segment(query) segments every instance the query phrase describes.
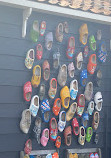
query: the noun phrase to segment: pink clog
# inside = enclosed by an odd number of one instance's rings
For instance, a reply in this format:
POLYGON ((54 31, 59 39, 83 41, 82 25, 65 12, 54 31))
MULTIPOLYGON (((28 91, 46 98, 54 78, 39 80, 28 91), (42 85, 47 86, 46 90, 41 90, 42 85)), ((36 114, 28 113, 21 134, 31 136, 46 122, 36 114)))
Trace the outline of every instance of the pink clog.
POLYGON ((42 145, 45 147, 47 145, 49 138, 49 129, 47 128, 45 129, 44 129, 42 133, 41 140, 40 140, 42 145))

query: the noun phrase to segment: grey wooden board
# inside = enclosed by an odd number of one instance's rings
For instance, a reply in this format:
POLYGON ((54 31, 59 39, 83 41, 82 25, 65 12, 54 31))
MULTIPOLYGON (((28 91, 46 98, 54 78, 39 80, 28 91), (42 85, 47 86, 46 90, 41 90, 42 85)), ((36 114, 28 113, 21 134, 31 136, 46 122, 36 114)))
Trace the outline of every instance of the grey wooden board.
MULTIPOLYGON (((25 82, 31 80, 32 74, 32 70, 25 69, 24 63, 26 52, 31 48, 36 49, 37 43, 32 43, 29 37, 30 33, 30 28, 34 19, 36 19, 40 21, 45 20, 47 24, 46 33, 52 31, 55 35, 55 29, 58 23, 61 22, 68 21, 69 25, 69 34, 64 34, 64 39, 62 43, 57 42, 54 35, 53 49, 49 52, 44 48, 44 37, 40 37, 38 43, 41 43, 43 46, 43 59, 39 62, 36 58, 34 64, 35 65, 40 63, 40 67, 45 59, 48 59, 51 65, 51 72, 50 79, 53 77, 57 77, 58 71, 52 68, 52 55, 57 49, 59 46, 61 54, 60 65, 65 63, 68 65, 71 60, 68 60, 65 55, 67 47, 68 39, 69 37, 74 35, 76 40, 76 48, 74 56, 74 64, 75 62, 75 57, 79 51, 83 50, 83 46, 79 43, 79 28, 83 22, 79 20, 74 20, 63 17, 55 16, 33 12, 31 16, 28 21, 26 38, 24 39, 21 38, 22 26, 22 10, 18 9, 14 9, 7 7, 0 6, 0 141, 2 142, 0 146, 0 158, 6 158, 8 154, 8 158, 19 158, 19 151, 24 150, 24 145, 27 139, 31 137, 31 131, 33 127, 34 123, 34 119, 32 117, 32 125, 28 135, 26 135, 21 132, 19 128, 19 124, 21 116, 22 111, 27 108, 29 108, 30 103, 26 103, 23 98, 23 86, 25 82)), ((101 88, 94 87, 94 94, 99 90, 102 92, 104 101, 103 104, 103 108, 100 114, 100 125, 97 131, 99 134, 99 142, 96 146, 91 139, 91 144, 86 142, 84 147, 81 147, 78 143, 77 137, 73 136, 72 139, 72 144, 69 148, 90 148, 101 147, 105 150, 105 146, 106 142, 110 136, 110 132, 106 141, 106 129, 105 125, 106 121, 107 109, 109 110, 110 105, 111 87, 110 81, 111 79, 110 66, 111 68, 111 54, 109 50, 109 41, 110 37, 109 32, 109 26, 87 22, 89 30, 89 35, 93 34, 96 35, 96 30, 101 29, 103 34, 102 39, 106 42, 107 46, 108 53, 107 62, 103 64, 98 62, 97 68, 101 68, 103 73, 103 79, 101 88)), ((45 148, 37 144, 36 140, 33 140, 33 150, 43 150, 55 149, 54 143, 50 140, 45 148)), ((64 144, 63 132, 58 134, 62 137, 62 145, 60 149, 60 157, 64 157, 65 154, 64 151, 67 148, 64 144)), ((80 72, 76 68, 75 74, 75 78, 79 80, 80 72)), ((83 61, 83 68, 87 68, 88 57, 83 61)), ((33 87, 33 95, 38 94, 39 88, 35 89, 33 87)), ((55 97, 59 97, 61 88, 62 87, 58 86, 58 91, 55 97)), ((80 87, 80 82, 79 84, 79 94, 84 92, 84 88, 80 87)), ((49 127, 49 124, 42 123, 42 131, 45 127, 49 127)), ((49 82, 44 82, 42 78, 42 80, 46 85, 46 92, 49 88, 49 82)), ((49 99, 49 100, 51 106, 52 108, 54 100, 49 99)), ((71 79, 69 77, 67 84, 69 87, 71 79)), ((88 80, 89 82, 92 76, 88 74, 88 80)), ((92 122, 92 117, 90 117, 89 126, 92 122)), ((111 127, 108 123, 108 132, 111 127)), ((81 125, 81 120, 75 115, 78 119, 81 125)), ((88 102, 86 102, 86 107, 87 109, 88 102)), ((110 116, 110 112, 108 111, 108 116, 110 116)), ((94 52, 90 51, 89 55, 94 52)), ((51 117, 54 116, 51 112, 51 117)), ((98 45, 101 42, 97 42, 98 45)), ((56 117, 56 118, 58 122, 58 117, 56 117)), ((71 125, 68 122, 67 125, 71 125)), ((40 110, 39 115, 40 117, 40 110)))

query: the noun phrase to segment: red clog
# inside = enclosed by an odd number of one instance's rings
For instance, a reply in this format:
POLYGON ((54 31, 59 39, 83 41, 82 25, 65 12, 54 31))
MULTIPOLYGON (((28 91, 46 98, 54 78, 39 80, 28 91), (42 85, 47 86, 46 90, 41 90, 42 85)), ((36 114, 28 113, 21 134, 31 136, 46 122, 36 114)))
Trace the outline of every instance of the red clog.
POLYGON ((32 150, 32 143, 31 139, 28 139, 25 144, 25 146, 24 150, 26 154, 30 154, 32 150))
POLYGON ((60 148, 61 144, 61 137, 59 135, 56 140, 55 145, 57 148, 60 148))
POLYGON ((55 152, 54 154, 53 152, 52 158, 59 158, 59 156, 57 152, 55 152))
POLYGON ((58 116, 59 113, 61 108, 61 100, 62 99, 58 98, 56 100, 55 98, 54 104, 52 110, 56 117, 57 116, 58 116))
POLYGON ((32 90, 32 86, 30 81, 29 81, 25 83, 23 88, 24 98, 25 100, 29 102, 31 100, 32 90))
POLYGON ((43 49, 41 44, 38 44, 36 48, 36 58, 39 60, 41 60, 43 53, 43 49))
POLYGON ((72 122, 73 132, 76 136, 79 134, 79 124, 76 118, 73 118, 72 122))
POLYGON ((50 128, 49 126, 50 132, 50 139, 53 141, 55 141, 57 137, 58 132, 57 123, 55 118, 51 118, 50 123, 50 128))
POLYGON ((94 72, 96 68, 97 64, 96 59, 96 54, 92 54, 91 56, 90 54, 89 61, 87 67, 87 69, 90 74, 94 74, 94 72))
POLYGON ((40 31, 40 35, 43 36, 45 32, 46 28, 46 22, 44 21, 41 22, 40 31))
POLYGON ((77 115, 81 117, 83 113, 85 105, 85 98, 84 94, 80 94, 77 101, 77 115))
POLYGON ((73 57, 74 52, 75 48, 75 38, 74 37, 70 37, 68 42, 68 46, 66 54, 66 56, 70 59, 74 58, 73 57))

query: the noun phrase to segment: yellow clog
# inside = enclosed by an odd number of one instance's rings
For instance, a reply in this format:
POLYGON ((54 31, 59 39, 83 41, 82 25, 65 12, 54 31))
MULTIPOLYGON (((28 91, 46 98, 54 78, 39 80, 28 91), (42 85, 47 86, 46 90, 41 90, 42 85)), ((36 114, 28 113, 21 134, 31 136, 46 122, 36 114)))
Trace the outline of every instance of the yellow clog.
POLYGON ((87 24, 83 24, 80 28, 79 30, 80 36, 80 42, 84 45, 88 44, 87 43, 88 35, 88 29, 87 24))
POLYGON ((38 87, 40 83, 41 77, 41 67, 38 65, 36 65, 33 69, 33 74, 31 82, 34 88, 38 87))
POLYGON ((73 158, 78 158, 78 154, 76 152, 73 156, 73 158))
POLYGON ((60 92, 61 102, 62 100, 62 106, 67 109, 69 106, 70 99, 70 95, 69 88, 66 86, 62 88, 60 92))

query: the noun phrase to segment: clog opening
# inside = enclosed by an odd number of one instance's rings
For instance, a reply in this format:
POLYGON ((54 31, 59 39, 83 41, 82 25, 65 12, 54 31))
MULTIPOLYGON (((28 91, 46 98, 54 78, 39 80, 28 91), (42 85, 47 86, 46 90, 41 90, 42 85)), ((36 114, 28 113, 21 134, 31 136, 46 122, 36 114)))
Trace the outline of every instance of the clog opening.
POLYGON ((45 133, 45 137, 48 138, 48 130, 46 130, 45 133))
POLYGON ((86 127, 87 127, 87 120, 83 121, 83 126, 86 127))
POLYGON ((87 42, 88 34, 84 34, 83 37, 82 41, 84 41, 82 42, 86 44, 87 42))
POLYGON ((73 83, 73 87, 76 91, 77 89, 77 82, 75 80, 73 83))
POLYGON ((98 123, 99 119, 98 114, 97 112, 95 115, 95 123, 98 123))
POLYGON ((27 100, 30 100, 31 98, 31 92, 28 92, 26 95, 27 100))
POLYGON ((79 132, 79 127, 75 127, 74 129, 76 134, 80 133, 79 132))
POLYGON ((56 80, 52 80, 52 88, 56 89, 56 80))
POLYGON ((74 48, 75 47, 75 43, 74 38, 71 38, 69 44, 69 46, 74 48))
POLYGON ((61 120, 61 121, 65 122, 65 117, 66 117, 65 113, 62 113, 61 120))
POLYGON ((91 109, 94 109, 94 103, 92 101, 91 105, 91 109))
POLYGON ((70 75, 73 79, 74 75, 74 70, 71 70, 70 73, 70 75))
POLYGON ((101 110, 102 106, 102 102, 100 102, 97 104, 98 110, 101 110))
POLYGON ((40 45, 38 45, 38 51, 42 51, 42 46, 40 45))
POLYGON ((50 79, 49 78, 50 72, 48 68, 46 68, 44 74, 45 81, 46 80, 50 79))
POLYGON ((102 78, 102 74, 101 70, 98 70, 97 73, 97 78, 101 79, 102 78))
POLYGON ((53 64, 54 68, 58 68, 59 62, 59 60, 58 59, 54 59, 53 64))
POLYGON ((76 109, 77 107, 75 103, 74 102, 71 106, 71 112, 74 113, 76 112, 76 109))
POLYGON ((34 100, 34 105, 39 106, 38 103, 38 97, 35 97, 34 100))
POLYGON ((33 25, 33 29, 36 31, 39 31, 39 26, 37 21, 34 21, 33 25))
POLYGON ((29 57, 32 59, 34 59, 34 51, 32 49, 29 54, 29 57))
POLYGON ((88 51, 88 47, 86 45, 84 52, 87 53, 88 51))
POLYGON ((49 51, 52 47, 52 41, 50 41, 47 43, 47 47, 49 51))
POLYGON ((31 148, 32 144, 30 140, 29 139, 27 146, 29 148, 31 148))
POLYGON ((35 75, 38 76, 40 76, 40 68, 38 67, 36 67, 35 71, 35 75))
POLYGON ((81 135, 84 136, 84 128, 81 128, 81 135))
POLYGON ((27 111, 25 114, 25 119, 28 120, 29 120, 30 116, 30 111, 27 111))
POLYGON ((61 138, 59 136, 57 139, 58 142, 61 142, 61 138))
POLYGON ((64 103, 67 108, 69 105, 69 97, 67 97, 64 99, 64 103))
POLYGON ((37 127, 41 125, 41 119, 36 119, 35 124, 37 127))
POLYGON ((45 92, 45 85, 41 85, 40 88, 40 92, 43 93, 45 92))
POLYGON ((71 143, 71 134, 68 134, 67 137, 67 145, 70 145, 71 143))
POLYGON ((49 111, 48 111, 44 113, 44 117, 45 121, 48 121, 49 119, 49 111))
POLYGON ((62 36, 63 32, 63 24, 61 23, 60 22, 59 26, 58 30, 59 28, 59 32, 62 36))
POLYGON ((81 95, 79 101, 81 106, 82 104, 84 107, 85 103, 85 100, 83 95, 81 95))
POLYGON ((93 88, 92 83, 89 83, 89 87, 88 85, 89 91, 92 91, 92 86, 93 88))
POLYGON ((55 120, 52 120, 51 125, 52 129, 56 129, 56 124, 55 120))
POLYGON ((92 135, 92 131, 93 130, 89 129, 89 135, 92 135))
POLYGON ((79 61, 78 64, 78 69, 81 69, 82 65, 82 61, 79 61))
POLYGON ((96 42, 92 43, 92 46, 95 51, 96 47, 96 42))

